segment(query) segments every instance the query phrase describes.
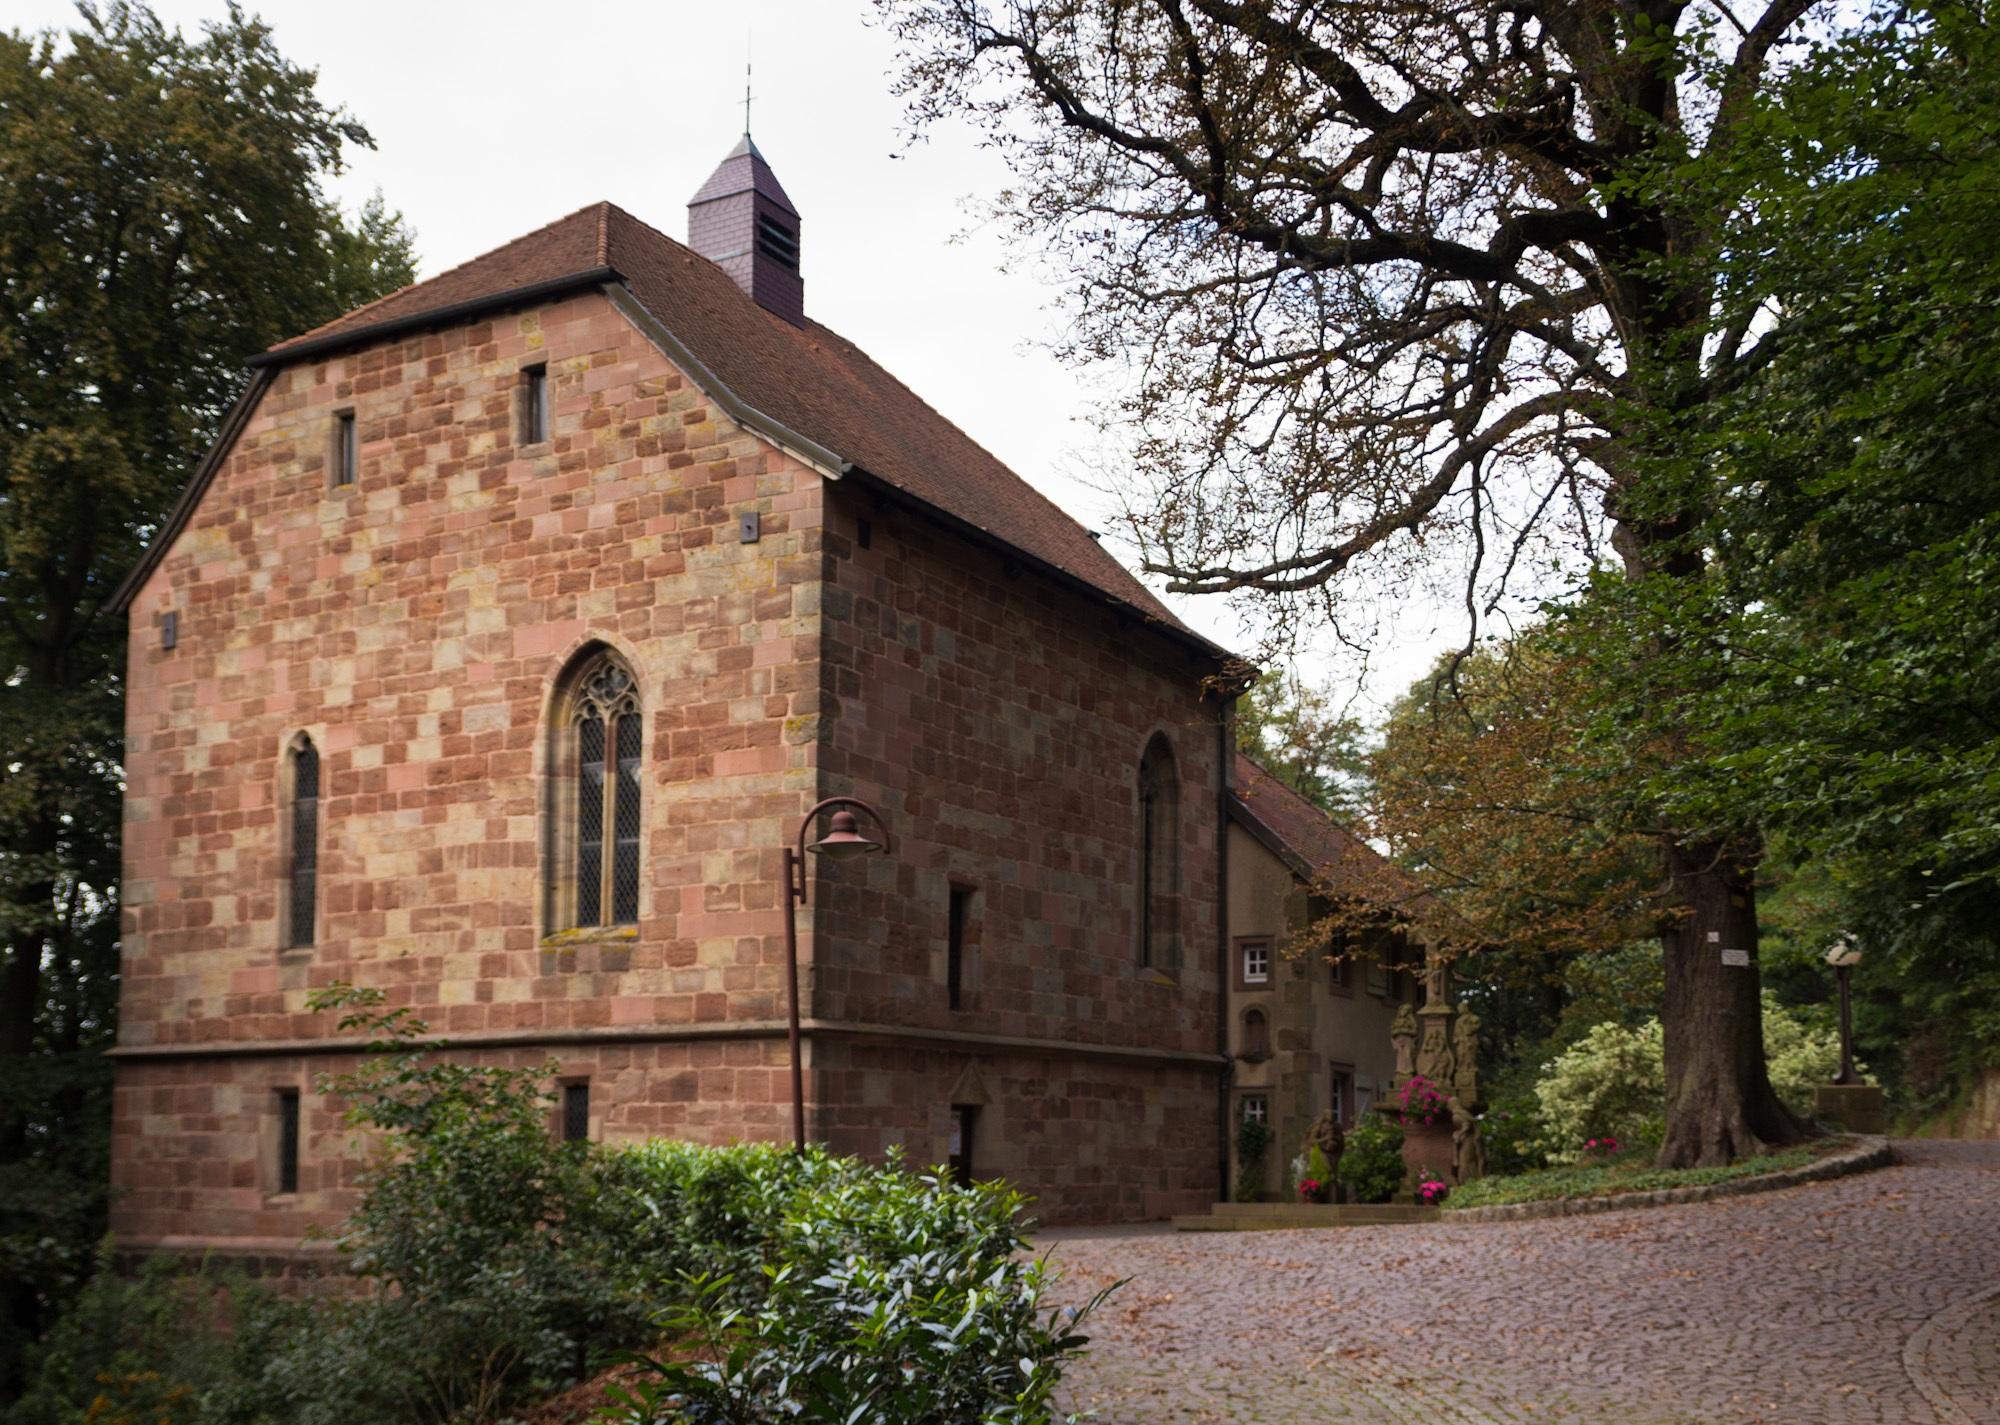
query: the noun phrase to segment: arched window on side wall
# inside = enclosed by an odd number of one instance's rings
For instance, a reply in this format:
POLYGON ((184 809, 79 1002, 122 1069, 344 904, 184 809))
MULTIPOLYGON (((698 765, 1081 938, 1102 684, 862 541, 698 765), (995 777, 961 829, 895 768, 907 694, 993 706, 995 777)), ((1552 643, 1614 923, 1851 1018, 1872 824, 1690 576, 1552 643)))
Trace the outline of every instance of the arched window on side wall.
POLYGON ((290 747, 286 772, 289 790, 285 925, 284 947, 292 949, 310 947, 315 939, 320 779, 319 756, 310 738, 302 735, 290 747))
POLYGON ((1253 1008, 1244 1012, 1241 1022, 1242 1027, 1240 1057, 1250 1061, 1260 1061, 1271 1057, 1269 1021, 1263 1010, 1253 1008))
POLYGON ((555 727, 555 795, 551 798, 550 841, 551 928, 556 930, 631 925, 638 921, 640 872, 642 717, 636 681, 628 667, 612 651, 600 649, 582 658, 563 681, 555 727))
POLYGON ((1138 843, 1138 956, 1141 966, 1169 973, 1178 972, 1180 958, 1181 826, 1179 774, 1172 748, 1163 734, 1153 736, 1140 760, 1138 779, 1139 811, 1138 843))

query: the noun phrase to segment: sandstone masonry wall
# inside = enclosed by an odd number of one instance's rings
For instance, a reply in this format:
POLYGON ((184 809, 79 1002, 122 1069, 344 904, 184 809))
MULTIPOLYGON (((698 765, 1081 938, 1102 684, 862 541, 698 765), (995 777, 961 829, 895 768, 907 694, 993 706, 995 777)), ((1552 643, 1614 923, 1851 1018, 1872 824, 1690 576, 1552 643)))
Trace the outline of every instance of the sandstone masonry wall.
MULTIPOLYGON (((148 1052, 323 1040, 334 1025, 304 1008, 308 989, 339 979, 380 987, 451 1035, 572 1035, 773 1024, 783 1013, 778 848, 817 781, 819 477, 733 425, 601 296, 590 294, 286 367, 277 374, 188 527, 134 602, 129 666, 123 1050, 113 1143, 120 1231, 198 1220, 206 1231, 250 1236, 277 1229, 257 1197, 252 1144, 274 1072, 304 1076, 303 1060, 160 1060, 148 1052), (636 930, 550 939, 544 913, 543 824, 556 683, 568 660, 597 641, 617 649, 638 675, 645 719, 641 912, 636 930), (282 949, 282 751, 303 732, 321 753, 318 932, 310 949, 282 949), (516 440, 522 367, 547 362, 553 439, 525 448, 516 440), (349 408, 358 422, 359 481, 331 486, 332 419, 349 408), (188 1208, 192 1186, 225 1187, 224 1205, 188 1208), (760 542, 738 543, 738 515, 760 513, 760 542), (159 618, 179 613, 178 647, 160 648, 159 618)), ((644 1095, 605 1123, 606 1131, 725 1138, 776 1134, 784 1114, 770 1102, 783 1042, 654 1047, 644 1095), (689 1094, 679 1074, 709 1075, 689 1094)), ((337 1209, 338 1188, 307 1171, 299 1199, 277 1214, 294 1225, 337 1209)), ((567 1069, 604 1051, 558 1048, 567 1069)))

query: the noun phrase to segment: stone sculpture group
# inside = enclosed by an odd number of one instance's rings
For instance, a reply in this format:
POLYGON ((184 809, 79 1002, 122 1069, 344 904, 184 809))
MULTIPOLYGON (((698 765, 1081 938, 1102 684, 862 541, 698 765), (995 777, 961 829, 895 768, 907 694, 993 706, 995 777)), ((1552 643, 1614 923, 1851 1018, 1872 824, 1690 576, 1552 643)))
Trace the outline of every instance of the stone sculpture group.
POLYGON ((1451 1001, 1448 966, 1440 960, 1425 971, 1426 1001, 1420 1010, 1404 1004, 1392 1020, 1391 1035, 1395 1058, 1395 1085, 1381 1110, 1398 1115, 1412 1081, 1421 1078, 1449 1100, 1449 1118, 1443 1123, 1422 1124, 1404 1119, 1404 1159, 1412 1184, 1427 1170, 1456 1186, 1484 1175, 1484 1156, 1479 1137, 1478 1015, 1470 1009, 1456 1007, 1451 1001))

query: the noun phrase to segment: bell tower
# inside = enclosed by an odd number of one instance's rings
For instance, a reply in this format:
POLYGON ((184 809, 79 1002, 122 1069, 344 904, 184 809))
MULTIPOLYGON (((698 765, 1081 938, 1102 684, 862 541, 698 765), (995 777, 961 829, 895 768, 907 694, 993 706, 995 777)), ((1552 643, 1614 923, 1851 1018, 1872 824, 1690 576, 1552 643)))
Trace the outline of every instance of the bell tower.
POLYGON ((689 247, 720 265, 760 306, 794 325, 804 326, 803 281, 800 269, 800 217, 768 164, 746 131, 738 145, 726 156, 689 203, 689 247))

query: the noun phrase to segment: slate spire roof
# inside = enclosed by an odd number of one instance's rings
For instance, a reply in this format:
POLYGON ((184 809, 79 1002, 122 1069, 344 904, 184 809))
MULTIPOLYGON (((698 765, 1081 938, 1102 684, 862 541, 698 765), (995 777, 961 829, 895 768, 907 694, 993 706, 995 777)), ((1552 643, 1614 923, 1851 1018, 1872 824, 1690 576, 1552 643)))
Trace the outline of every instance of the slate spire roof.
MULTIPOLYGON (((1186 627, 1086 530, 845 338, 809 318, 798 327, 757 305, 722 268, 611 203, 600 202, 272 348, 256 361, 266 366, 468 317, 477 311, 543 298, 558 290, 618 283, 704 370, 689 373, 714 396, 717 383, 752 413, 803 439, 801 447, 837 458, 836 478, 873 482, 940 515, 946 523, 997 542, 1034 565, 1086 588, 1217 659, 1227 654, 1186 627)), ((739 168, 756 184, 770 171, 748 138, 711 178, 712 185, 739 168)))

